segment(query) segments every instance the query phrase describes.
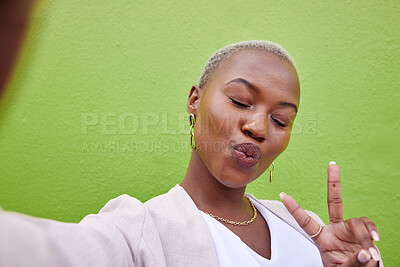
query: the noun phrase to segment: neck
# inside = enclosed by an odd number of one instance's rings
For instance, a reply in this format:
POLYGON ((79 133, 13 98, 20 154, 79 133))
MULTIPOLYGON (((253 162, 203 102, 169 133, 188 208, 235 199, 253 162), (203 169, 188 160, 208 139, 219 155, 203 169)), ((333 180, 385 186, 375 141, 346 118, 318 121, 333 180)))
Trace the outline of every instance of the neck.
POLYGON ((249 211, 251 208, 248 202, 244 197, 245 187, 237 188, 230 188, 220 183, 216 177, 210 172, 198 153, 197 150, 193 150, 192 153, 188 169, 184 179, 180 184, 188 193, 199 209, 210 213, 214 213, 220 216, 243 213, 243 211, 249 211))

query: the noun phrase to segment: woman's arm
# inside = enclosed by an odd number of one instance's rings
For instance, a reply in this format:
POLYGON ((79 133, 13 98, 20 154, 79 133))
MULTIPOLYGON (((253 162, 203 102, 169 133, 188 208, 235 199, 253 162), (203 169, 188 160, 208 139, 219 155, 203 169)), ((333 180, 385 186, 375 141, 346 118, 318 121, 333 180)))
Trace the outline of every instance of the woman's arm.
POLYGON ((78 224, 61 222, 44 219, 40 219, 12 212, 0 211, 0 266, 114 266, 142 266, 146 263, 156 266, 163 266, 164 257, 156 253, 162 253, 160 240, 154 229, 148 212, 141 202, 127 195, 123 195, 108 202, 98 214, 88 215, 78 224))

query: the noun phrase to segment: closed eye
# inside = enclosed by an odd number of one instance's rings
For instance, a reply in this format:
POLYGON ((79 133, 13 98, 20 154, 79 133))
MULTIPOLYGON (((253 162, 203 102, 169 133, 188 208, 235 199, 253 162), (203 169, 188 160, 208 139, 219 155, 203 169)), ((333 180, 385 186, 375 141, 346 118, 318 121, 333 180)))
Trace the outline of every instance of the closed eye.
POLYGON ((283 127, 287 127, 287 125, 283 122, 279 120, 272 116, 271 117, 271 118, 274 122, 275 123, 279 126, 285 128, 283 127))
POLYGON ((231 98, 230 97, 231 102, 237 106, 247 108, 251 107, 250 106, 246 104, 239 102, 231 98))

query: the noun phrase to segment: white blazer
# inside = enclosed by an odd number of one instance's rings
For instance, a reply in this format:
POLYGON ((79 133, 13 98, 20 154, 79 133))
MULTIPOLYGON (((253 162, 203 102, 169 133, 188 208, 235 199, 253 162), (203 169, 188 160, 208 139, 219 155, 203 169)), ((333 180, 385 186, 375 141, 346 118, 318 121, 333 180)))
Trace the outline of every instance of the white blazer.
MULTIPOLYGON (((122 195, 110 201, 96 214, 88 215, 77 224, 71 223, 64 223, 51 220, 35 218, 22 214, 0 211, 0 267, 39 266, 100 266, 152 266, 161 267, 165 266, 178 267, 218 267, 218 262, 211 235, 206 224, 193 201, 187 193, 180 185, 176 185, 167 193, 151 199, 143 204, 138 200, 127 195, 122 195)), ((256 200, 301 233, 312 242, 279 201, 256 200)), ((313 213, 308 213, 323 226, 323 222, 313 213)))

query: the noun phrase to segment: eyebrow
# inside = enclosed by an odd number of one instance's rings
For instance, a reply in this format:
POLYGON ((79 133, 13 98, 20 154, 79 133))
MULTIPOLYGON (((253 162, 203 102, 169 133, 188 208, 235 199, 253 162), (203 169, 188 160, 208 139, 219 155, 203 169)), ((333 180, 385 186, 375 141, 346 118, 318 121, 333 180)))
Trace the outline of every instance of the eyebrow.
POLYGON ((259 89, 254 85, 248 81, 242 78, 236 78, 232 80, 225 84, 227 85, 231 83, 237 82, 245 84, 246 86, 254 91, 257 91, 255 92, 259 93, 259 89))
POLYGON ((296 110, 295 111, 297 114, 297 110, 298 110, 296 105, 292 103, 286 102, 278 102, 278 105, 289 107, 291 107, 296 110))
MULTIPOLYGON (((241 83, 245 85, 250 89, 258 93, 261 91, 254 85, 248 81, 242 78, 236 78, 225 84, 227 85, 231 83, 237 82, 241 83)), ((292 107, 296 112, 297 114, 298 109, 296 105, 292 103, 280 101, 279 103, 278 101, 278 105, 289 107, 292 107)))

